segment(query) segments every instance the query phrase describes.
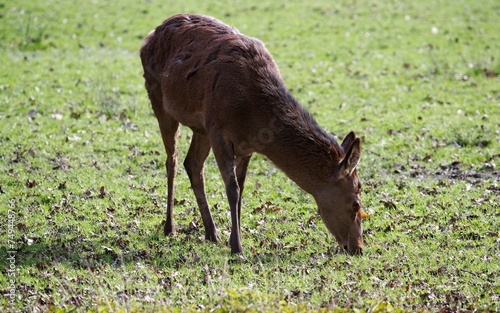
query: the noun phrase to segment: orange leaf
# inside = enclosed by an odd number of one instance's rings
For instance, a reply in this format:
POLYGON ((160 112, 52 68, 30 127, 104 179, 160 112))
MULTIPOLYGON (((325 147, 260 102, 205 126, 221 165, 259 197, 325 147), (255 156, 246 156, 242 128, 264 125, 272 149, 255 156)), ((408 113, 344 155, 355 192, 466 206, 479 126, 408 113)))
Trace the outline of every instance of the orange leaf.
POLYGON ((370 215, 362 211, 360 211, 360 214, 361 218, 364 218, 362 219, 366 218, 370 218, 370 215))

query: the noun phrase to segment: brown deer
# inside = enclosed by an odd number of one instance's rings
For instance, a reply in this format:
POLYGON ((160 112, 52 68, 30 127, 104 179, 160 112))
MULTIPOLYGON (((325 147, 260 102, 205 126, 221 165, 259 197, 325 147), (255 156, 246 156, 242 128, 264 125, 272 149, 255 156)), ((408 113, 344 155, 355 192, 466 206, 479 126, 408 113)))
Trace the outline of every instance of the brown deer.
POLYGON ((211 148, 224 181, 231 214, 231 226, 230 245, 232 253, 242 253, 240 230, 241 201, 248 164, 254 152, 263 154, 304 190, 314 197, 322 220, 341 246, 350 254, 362 253, 363 245, 361 220, 362 216, 360 194, 361 188, 356 169, 361 153, 360 141, 353 132, 349 133, 340 145, 328 133, 318 126, 314 119, 290 94, 271 55, 260 40, 246 36, 216 19, 207 16, 182 14, 173 16, 166 20, 146 37, 140 51, 147 92, 158 121, 167 156, 166 164, 168 188, 167 213, 164 231, 166 235, 175 233, 173 213, 174 199, 174 182, 177 166, 177 142, 179 122, 193 130, 192 140, 184 164, 202 216, 206 240, 217 241, 218 235, 206 197, 204 183, 204 163, 211 148))

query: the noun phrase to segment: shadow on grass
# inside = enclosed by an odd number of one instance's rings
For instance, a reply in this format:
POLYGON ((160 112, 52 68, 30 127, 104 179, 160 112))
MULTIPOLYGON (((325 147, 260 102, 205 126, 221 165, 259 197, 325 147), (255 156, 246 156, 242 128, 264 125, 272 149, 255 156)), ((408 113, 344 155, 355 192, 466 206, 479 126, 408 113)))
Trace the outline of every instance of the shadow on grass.
MULTIPOLYGON (((103 267, 121 267, 141 263, 154 266, 161 269, 179 269, 197 266, 201 268, 204 263, 215 263, 235 265, 241 264, 258 265, 273 265, 277 262, 293 263, 302 261, 297 248, 292 249, 270 248, 260 247, 256 249, 250 242, 247 246, 244 255, 232 255, 225 238, 216 243, 204 240, 203 229, 188 229, 187 227, 178 229, 178 233, 174 236, 165 236, 160 232, 152 232, 148 235, 142 237, 141 241, 124 233, 117 233, 114 239, 94 237, 90 239, 80 235, 72 239, 48 237, 35 239, 33 243, 28 244, 24 243, 13 253, 6 245, 0 246, 0 271, 6 274, 9 263, 9 257, 14 255, 16 268, 29 268, 43 270, 57 264, 62 265, 67 268, 92 270, 103 267)), ((308 254, 308 258, 332 258, 336 255, 342 254, 336 246, 331 246, 325 250, 320 247, 318 251, 308 254)))

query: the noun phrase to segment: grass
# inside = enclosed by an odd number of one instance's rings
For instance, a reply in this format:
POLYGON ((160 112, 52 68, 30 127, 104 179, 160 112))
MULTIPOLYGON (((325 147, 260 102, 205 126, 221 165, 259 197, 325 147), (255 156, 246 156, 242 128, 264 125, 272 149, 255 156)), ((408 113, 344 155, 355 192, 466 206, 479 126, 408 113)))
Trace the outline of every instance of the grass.
MULTIPOLYGON (((0 307, 6 312, 168 312, 193 311, 248 312, 362 311, 369 312, 414 311, 500 311, 500 236, 499 184, 500 140, 500 28, 497 22, 500 6, 496 1, 335 1, 290 1, 282 3, 267 1, 183 1, 90 1, 78 5, 69 1, 37 1, 0 2, 0 159, 1 163, 0 190, 1 208, 0 241, 0 307), (364 184, 363 202, 371 218, 364 221, 366 250, 363 256, 351 257, 338 253, 336 244, 316 214, 315 202, 261 156, 255 156, 250 166, 242 219, 242 232, 246 261, 230 256, 228 246, 205 242, 199 213, 184 170, 179 169, 175 214, 180 233, 167 239, 160 233, 166 202, 165 157, 158 128, 144 89, 138 49, 145 34, 169 16, 180 11, 210 14, 264 41, 275 58, 291 91, 324 128, 341 138, 352 129, 363 138, 363 154, 359 172, 364 184)), ((229 238, 230 222, 221 179, 212 156, 207 163, 207 192, 222 239, 229 238)), ((191 133, 183 127, 179 151, 184 158, 191 133)))

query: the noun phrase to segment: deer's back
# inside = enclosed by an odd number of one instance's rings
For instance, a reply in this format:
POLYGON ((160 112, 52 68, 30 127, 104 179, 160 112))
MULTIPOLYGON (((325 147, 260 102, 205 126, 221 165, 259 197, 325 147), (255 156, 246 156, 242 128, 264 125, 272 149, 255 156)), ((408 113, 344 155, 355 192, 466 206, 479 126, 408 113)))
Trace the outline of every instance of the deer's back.
POLYGON ((274 61, 262 42, 257 39, 245 36, 234 29, 213 18, 199 15, 177 15, 168 19, 147 37, 141 49, 141 58, 143 63, 148 89, 160 87, 163 108, 180 122, 196 130, 204 131, 216 124, 231 128, 231 124, 240 129, 248 122, 248 127, 253 127, 272 112, 271 104, 275 98, 281 97, 287 93, 278 69, 274 61))

